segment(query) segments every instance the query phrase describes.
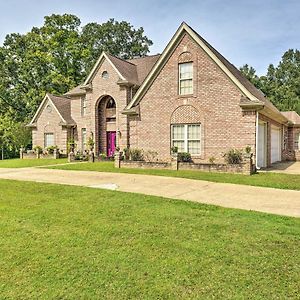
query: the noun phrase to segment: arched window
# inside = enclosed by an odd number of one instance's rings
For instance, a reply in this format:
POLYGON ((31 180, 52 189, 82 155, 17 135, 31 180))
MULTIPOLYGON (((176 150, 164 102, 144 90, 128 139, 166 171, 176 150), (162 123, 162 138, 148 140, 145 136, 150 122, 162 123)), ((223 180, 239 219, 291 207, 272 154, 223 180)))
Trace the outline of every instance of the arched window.
POLYGON ((104 79, 108 79, 109 77, 109 75, 107 71, 103 71, 102 74, 102 78, 104 79))
POLYGON ((109 99, 107 102, 106 107, 108 109, 112 108, 116 108, 116 105, 114 99, 110 98, 109 99))

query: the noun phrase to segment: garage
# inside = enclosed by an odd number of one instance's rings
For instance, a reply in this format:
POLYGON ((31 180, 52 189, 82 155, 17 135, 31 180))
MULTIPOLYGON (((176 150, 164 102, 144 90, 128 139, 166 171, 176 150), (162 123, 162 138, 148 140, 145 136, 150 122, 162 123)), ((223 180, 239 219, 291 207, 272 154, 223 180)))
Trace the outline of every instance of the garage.
POLYGON ((271 163, 275 163, 276 162, 281 161, 281 131, 279 127, 272 126, 271 129, 271 163))
POLYGON ((257 149, 257 165, 259 168, 264 167, 266 167, 266 123, 260 122, 258 125, 258 130, 257 149))

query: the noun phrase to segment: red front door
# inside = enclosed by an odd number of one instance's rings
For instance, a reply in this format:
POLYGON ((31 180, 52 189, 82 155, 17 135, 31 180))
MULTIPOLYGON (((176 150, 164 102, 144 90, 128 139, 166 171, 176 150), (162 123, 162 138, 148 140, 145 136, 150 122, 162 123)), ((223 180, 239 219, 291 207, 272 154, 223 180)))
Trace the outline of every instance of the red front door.
POLYGON ((116 132, 114 131, 109 131, 111 132, 107 132, 107 156, 110 157, 114 156, 115 151, 116 147, 116 132))

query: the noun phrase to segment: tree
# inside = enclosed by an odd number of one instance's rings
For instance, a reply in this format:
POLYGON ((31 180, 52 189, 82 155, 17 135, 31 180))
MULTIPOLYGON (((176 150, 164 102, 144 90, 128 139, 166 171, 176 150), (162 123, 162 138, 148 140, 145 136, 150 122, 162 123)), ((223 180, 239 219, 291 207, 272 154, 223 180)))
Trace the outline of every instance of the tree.
POLYGON ((145 36, 143 28, 134 29, 130 23, 124 21, 120 22, 111 19, 104 24, 90 23, 83 27, 81 38, 85 53, 84 66, 86 70, 89 70, 100 55, 103 50, 124 59, 136 57, 144 56, 148 53, 149 49, 153 42, 145 36))
POLYGON ((244 64, 240 69, 240 70, 245 77, 253 84, 258 88, 260 89, 261 87, 260 77, 257 75, 256 74, 256 70, 252 67, 247 64, 244 64))
POLYGON ((17 122, 22 122, 31 118, 42 100, 46 92, 57 94, 62 94, 80 83, 103 50, 107 51, 122 58, 127 58, 146 55, 152 42, 144 34, 143 28, 135 29, 127 22, 118 22, 112 19, 103 24, 92 23, 88 24, 81 29, 81 22, 79 18, 70 14, 58 15, 46 16, 43 26, 39 28, 35 27, 28 33, 23 35, 15 33, 7 35, 3 45, 0 49, 0 114, 10 114, 17 122))
POLYGON ((279 110, 284 111, 294 110, 300 114, 300 51, 291 49, 283 54, 282 58, 277 67, 272 64, 270 64, 266 75, 258 77, 255 73, 255 69, 246 65, 240 68, 241 72, 258 88, 262 90, 265 94, 279 110))

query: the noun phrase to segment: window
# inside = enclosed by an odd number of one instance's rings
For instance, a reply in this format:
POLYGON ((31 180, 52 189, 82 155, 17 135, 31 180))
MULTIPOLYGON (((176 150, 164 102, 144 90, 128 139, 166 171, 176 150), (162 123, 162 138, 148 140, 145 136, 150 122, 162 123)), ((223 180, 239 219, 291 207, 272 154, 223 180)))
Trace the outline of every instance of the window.
POLYGON ((46 148, 52 146, 54 146, 54 134, 52 133, 45 133, 44 136, 44 147, 46 148))
POLYGON ((86 147, 86 128, 82 128, 81 132, 82 134, 82 149, 83 151, 86 147))
POLYGON ((172 140, 172 146, 177 147, 178 147, 178 152, 188 152, 193 155, 199 155, 201 151, 201 147, 200 140, 201 139, 200 124, 183 124, 181 125, 172 125, 172 136, 171 134, 172 140))
POLYGON ((81 97, 81 115, 84 116, 86 115, 87 104, 86 95, 85 95, 81 97))
POLYGON ((295 150, 300 150, 300 133, 296 133, 295 136, 295 150))
POLYGON ((191 62, 187 63, 183 63, 179 64, 179 93, 180 95, 184 95, 193 94, 193 63, 191 62))
POLYGON ((102 74, 102 78, 104 79, 108 79, 109 77, 109 75, 107 71, 103 71, 102 74))

